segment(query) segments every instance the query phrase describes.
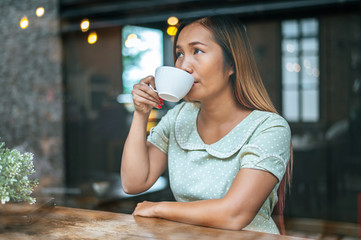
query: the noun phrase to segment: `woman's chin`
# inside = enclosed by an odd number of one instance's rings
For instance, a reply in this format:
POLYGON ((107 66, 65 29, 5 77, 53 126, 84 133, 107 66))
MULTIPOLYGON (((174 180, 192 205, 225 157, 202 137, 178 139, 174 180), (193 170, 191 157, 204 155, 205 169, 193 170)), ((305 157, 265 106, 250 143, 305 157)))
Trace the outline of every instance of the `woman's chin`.
POLYGON ((187 101, 194 102, 198 102, 199 100, 199 98, 196 94, 192 93, 192 89, 186 96, 185 98, 187 101))

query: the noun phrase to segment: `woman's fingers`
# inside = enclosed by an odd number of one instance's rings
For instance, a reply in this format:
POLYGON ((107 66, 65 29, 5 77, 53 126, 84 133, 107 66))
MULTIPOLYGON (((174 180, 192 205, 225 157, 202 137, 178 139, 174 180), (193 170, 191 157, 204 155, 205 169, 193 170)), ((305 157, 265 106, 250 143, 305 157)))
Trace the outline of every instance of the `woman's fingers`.
POLYGON ((158 203, 153 202, 149 202, 145 201, 144 202, 138 203, 133 213, 134 216, 152 217, 156 217, 155 210, 155 208, 158 203))
POLYGON ((155 90, 155 80, 154 76, 150 75, 146 77, 141 80, 140 83, 141 83, 145 84, 149 86, 150 84, 155 90))
POLYGON ((133 100, 138 101, 144 103, 148 102, 151 103, 155 104, 155 107, 160 104, 160 101, 157 94, 147 85, 141 83, 136 85, 133 88, 133 100), (143 101, 146 100, 148 101, 143 101))
POLYGON ((144 89, 146 92, 157 100, 159 101, 159 97, 157 92, 154 91, 155 87, 155 80, 153 76, 148 76, 140 81, 140 84, 145 85, 146 85, 145 89, 144 89))
POLYGON ((139 106, 146 105, 152 107, 158 108, 158 105, 161 105, 153 99, 149 97, 146 93, 139 91, 139 93, 133 94, 133 98, 134 104, 139 106))
POLYGON ((163 106, 163 101, 159 98, 157 93, 148 85, 150 84, 154 85, 154 77, 152 76, 148 76, 140 81, 139 83, 134 85, 133 87, 132 96, 133 94, 133 99, 136 110, 144 112, 148 112, 150 111, 152 107, 160 109, 162 104, 163 106))

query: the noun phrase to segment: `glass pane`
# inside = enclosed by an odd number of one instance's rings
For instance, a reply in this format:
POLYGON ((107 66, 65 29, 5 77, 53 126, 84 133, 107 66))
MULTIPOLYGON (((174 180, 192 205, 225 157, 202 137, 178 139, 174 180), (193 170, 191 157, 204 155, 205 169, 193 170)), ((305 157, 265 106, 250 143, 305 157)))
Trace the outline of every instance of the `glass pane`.
POLYGON ((314 36, 318 35, 318 21, 315 19, 303 19, 301 22, 302 35, 303 34, 305 36, 314 36))
POLYGON ((299 95, 298 91, 284 89, 283 92, 283 116, 289 121, 294 122, 299 121, 299 106, 298 99, 299 95))
POLYGON ((282 35, 286 38, 293 37, 297 37, 299 34, 299 28, 298 24, 296 20, 289 20, 287 21, 283 21, 282 24, 282 35))
POLYGON ((302 120, 306 122, 317 122, 319 119, 319 92, 316 88, 316 90, 308 90, 302 91, 302 120))
POLYGON ((161 30, 141 27, 133 26, 125 26, 122 31, 122 38, 123 46, 122 51, 123 73, 122 77, 123 83, 123 93, 131 93, 134 84, 138 82, 142 78, 148 75, 154 75, 155 69, 159 66, 163 65, 163 34, 161 30))
POLYGON ((315 54, 317 53, 319 48, 318 43, 318 39, 316 38, 305 38, 301 40, 301 45, 302 51, 307 52, 305 53, 311 54, 311 53, 315 54))
POLYGON ((282 41, 282 49, 283 55, 288 56, 296 56, 298 53, 299 49, 299 45, 297 40, 287 39, 282 41))
POLYGON ((286 84, 288 87, 292 86, 297 89, 298 82, 298 78, 299 74, 297 71, 299 71, 300 67, 299 68, 298 58, 294 57, 283 57, 282 60, 282 75, 283 83, 284 87, 286 84))
POLYGON ((301 71, 302 81, 302 85, 303 89, 318 89, 319 77, 318 61, 318 57, 314 56, 311 57, 309 56, 305 57, 301 57, 302 67, 301 71))

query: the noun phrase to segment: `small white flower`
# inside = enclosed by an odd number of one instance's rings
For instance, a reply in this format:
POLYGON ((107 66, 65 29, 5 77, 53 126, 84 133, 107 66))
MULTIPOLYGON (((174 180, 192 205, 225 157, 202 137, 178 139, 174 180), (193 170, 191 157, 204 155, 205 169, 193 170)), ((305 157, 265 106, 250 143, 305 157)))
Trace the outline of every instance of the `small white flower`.
POLYGON ((34 203, 35 199, 29 196, 34 188, 38 183, 36 180, 29 180, 28 175, 35 173, 33 162, 33 153, 27 153, 21 154, 17 149, 11 150, 4 147, 6 145, 0 141, 0 171, 1 175, 0 180, 0 200, 2 204, 6 203, 11 199, 28 201, 30 203, 34 203))

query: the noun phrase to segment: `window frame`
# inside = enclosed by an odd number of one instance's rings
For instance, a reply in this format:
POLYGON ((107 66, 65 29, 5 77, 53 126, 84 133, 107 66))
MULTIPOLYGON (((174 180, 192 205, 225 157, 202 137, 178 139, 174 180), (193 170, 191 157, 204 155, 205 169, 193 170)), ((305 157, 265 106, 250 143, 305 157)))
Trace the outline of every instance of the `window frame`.
POLYGON ((298 48, 296 52, 295 57, 298 63, 302 66, 302 59, 308 56, 314 57, 313 56, 317 57, 318 74, 318 80, 315 84, 317 85, 313 89, 318 91, 317 99, 318 99, 317 113, 318 117, 316 121, 305 121, 303 116, 304 116, 302 108, 304 103, 303 102, 303 92, 305 89, 302 85, 304 80, 303 75, 302 68, 297 74, 296 90, 298 94, 298 107, 297 120, 288 119, 285 117, 288 122, 293 126, 307 126, 311 129, 317 129, 322 123, 324 118, 323 117, 322 104, 323 106, 322 97, 323 93, 322 80, 323 75, 321 70, 322 66, 322 60, 321 56, 322 52, 321 39, 321 23, 319 18, 313 17, 304 17, 302 18, 292 18, 282 19, 280 22, 280 45, 281 85, 280 83, 281 89, 280 93, 281 103, 281 111, 283 116, 285 116, 284 101, 284 94, 285 88, 284 75, 285 59, 286 59, 285 54, 284 46, 283 45, 285 40, 294 40, 298 43, 298 48), (316 38, 318 47, 316 51, 315 55, 305 55, 302 47, 302 40, 316 38), (286 21, 296 21, 298 29, 296 35, 291 37, 289 36, 284 36, 283 29, 283 23, 286 21), (302 30, 302 21, 306 20, 311 19, 317 21, 317 29, 315 34, 309 34, 305 35, 302 30))

